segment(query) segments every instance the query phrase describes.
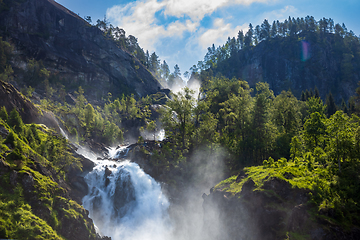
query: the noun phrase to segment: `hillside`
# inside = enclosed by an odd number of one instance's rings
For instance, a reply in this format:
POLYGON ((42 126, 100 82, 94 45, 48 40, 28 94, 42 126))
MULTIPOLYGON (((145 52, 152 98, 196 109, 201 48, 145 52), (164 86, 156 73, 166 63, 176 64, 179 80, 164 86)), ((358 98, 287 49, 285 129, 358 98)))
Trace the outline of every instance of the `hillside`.
POLYGON ((109 92, 116 96, 133 93, 140 97, 157 92, 162 86, 137 59, 120 48, 98 28, 89 24, 84 20, 69 10, 52 0, 18 1, 4 1, 1 8, 0 17, 1 26, 0 33, 4 40, 8 40, 15 48, 11 60, 11 65, 17 77, 22 78, 25 85, 35 87, 43 85, 42 79, 36 79, 29 74, 29 63, 33 59, 50 72, 49 82, 53 85, 63 85, 68 92, 76 90, 79 86, 83 86, 86 95, 92 99, 99 100, 109 92))
POLYGON ((81 205, 81 199, 86 193, 86 184, 80 174, 91 170, 93 166, 92 162, 75 153, 75 147, 53 130, 42 124, 38 125, 31 122, 38 122, 49 123, 36 107, 9 84, 0 81, 0 95, 4 103, 0 111, 0 190, 0 238, 33 239, 101 239, 97 235, 93 224, 86 211, 81 205))
POLYGON ((325 100, 327 94, 332 93, 336 103, 340 104, 343 98, 346 102, 353 94, 360 79, 360 40, 352 31, 347 31, 345 25, 334 24, 331 19, 322 19, 315 21, 313 17, 306 16, 306 18, 290 19, 283 22, 276 21, 271 27, 266 19, 262 25, 249 30, 245 35, 241 31, 237 37, 230 39, 222 46, 218 48, 209 48, 203 62, 203 69, 211 70, 214 76, 221 74, 228 78, 236 77, 248 82, 251 88, 258 82, 267 82, 276 95, 280 94, 283 90, 291 90, 296 97, 300 98, 303 91, 318 88, 321 98, 325 100))

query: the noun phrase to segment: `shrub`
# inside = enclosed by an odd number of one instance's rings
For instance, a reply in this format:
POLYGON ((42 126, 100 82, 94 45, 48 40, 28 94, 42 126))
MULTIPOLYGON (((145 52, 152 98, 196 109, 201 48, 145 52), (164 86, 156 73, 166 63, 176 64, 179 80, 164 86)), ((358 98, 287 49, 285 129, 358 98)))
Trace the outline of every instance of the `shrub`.
POLYGON ((4 142, 4 144, 10 144, 12 148, 15 148, 16 144, 15 135, 13 131, 10 131, 10 132, 4 142))
POLYGON ((10 113, 10 115, 8 119, 8 123, 10 127, 12 127, 17 133, 21 133, 23 129, 23 125, 24 125, 22 120, 17 110, 14 108, 10 113))
POLYGON ((0 118, 4 120, 5 121, 9 120, 8 119, 8 114, 6 110, 5 106, 2 106, 1 110, 0 108, 0 118))

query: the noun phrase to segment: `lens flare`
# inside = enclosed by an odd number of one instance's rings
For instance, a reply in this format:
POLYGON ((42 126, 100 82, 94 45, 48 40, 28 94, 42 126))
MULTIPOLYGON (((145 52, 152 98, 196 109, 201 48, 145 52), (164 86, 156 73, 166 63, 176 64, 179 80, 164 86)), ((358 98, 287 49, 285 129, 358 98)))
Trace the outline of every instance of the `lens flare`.
POLYGON ((304 62, 308 60, 309 58, 310 60, 310 43, 304 40, 302 41, 301 42, 302 49, 301 54, 301 60, 304 62))

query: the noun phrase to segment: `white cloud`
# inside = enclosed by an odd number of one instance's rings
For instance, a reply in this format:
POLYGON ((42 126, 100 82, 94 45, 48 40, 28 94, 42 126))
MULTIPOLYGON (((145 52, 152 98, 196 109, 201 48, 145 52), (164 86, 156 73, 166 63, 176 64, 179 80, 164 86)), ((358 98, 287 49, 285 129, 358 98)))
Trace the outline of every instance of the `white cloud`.
POLYGON ((113 20, 114 24, 124 29, 127 33, 135 36, 141 41, 142 45, 146 49, 152 49, 152 46, 157 37, 164 35, 165 30, 163 26, 156 24, 155 13, 161 10, 165 5, 154 0, 150 0, 145 2, 133 2, 128 4, 124 6, 115 6, 108 9, 106 14, 109 19, 113 20))
POLYGON ((275 2, 277 0, 199 0, 195 1, 183 0, 165 0, 162 2, 166 2, 165 13, 167 15, 178 17, 186 16, 190 17, 194 21, 202 19, 205 15, 209 15, 218 9, 226 6, 235 5, 249 5, 256 2, 265 3, 275 2))
POLYGON ((215 46, 219 45, 224 44, 228 37, 236 37, 239 30, 247 31, 248 26, 247 22, 241 26, 237 26, 233 28, 231 24, 225 24, 224 20, 219 18, 215 19, 213 24, 213 28, 206 30, 199 38, 199 43, 203 49, 205 49, 209 47, 213 44, 215 44, 215 46))
MULTIPOLYGON (((125 5, 115 6, 107 10, 107 17, 116 25, 124 29, 127 33, 135 36, 138 38, 141 45, 144 49, 154 50, 155 43, 160 39, 166 37, 182 37, 184 32, 195 32, 199 30, 200 22, 206 15, 210 15, 215 11, 220 8, 231 5, 248 5, 255 2, 269 3, 277 0, 199 0, 195 1, 183 0, 164 0, 160 1, 154 0, 143 0, 141 1, 132 2, 125 5), (170 23, 167 27, 163 26, 156 17, 156 13, 163 14, 165 18, 170 17, 179 18, 174 22, 170 23)), ((231 26, 227 24, 218 28, 218 32, 231 32, 230 30, 231 26)))
POLYGON ((261 21, 263 21, 265 19, 269 20, 270 24, 271 24, 272 21, 277 20, 281 21, 286 19, 290 16, 294 16, 297 12, 298 11, 294 6, 288 5, 281 9, 275 10, 270 12, 266 12, 261 15, 261 21))
POLYGON ((215 10, 226 5, 229 1, 230 0, 199 0, 195 1, 181 0, 168 0, 166 6, 164 14, 167 15, 178 17, 187 16, 196 21, 197 20, 201 20, 205 15, 213 13, 215 10))
POLYGON ((170 66, 178 63, 182 69, 187 69, 194 63, 188 60, 193 59, 200 60, 206 52, 206 49, 213 44, 219 45, 224 44, 228 36, 232 37, 237 36, 237 32, 241 29, 247 32, 248 23, 238 26, 227 23, 230 16, 226 16, 226 20, 218 18, 214 20, 212 28, 208 29, 201 26, 201 20, 206 16, 217 15, 217 11, 223 8, 236 5, 247 6, 255 2, 264 4, 273 3, 280 0, 199 0, 195 1, 183 0, 140 0, 118 6, 113 6, 107 10, 107 17, 113 25, 117 26, 125 30, 127 35, 133 35, 138 38, 140 46, 146 50, 153 51, 161 54, 161 58, 167 61, 170 66), (165 41, 173 41, 178 43, 186 36, 186 42, 179 50, 176 46, 170 51, 168 50, 169 42, 165 41), (165 52, 163 46, 168 46, 165 52), (191 35, 184 35, 191 32, 191 35))
POLYGON ((166 33, 165 31, 164 36, 180 36, 186 31, 192 32, 196 31, 196 30, 199 25, 199 23, 197 22, 193 22, 187 19, 185 23, 181 23, 179 20, 172 23, 166 28, 166 33))

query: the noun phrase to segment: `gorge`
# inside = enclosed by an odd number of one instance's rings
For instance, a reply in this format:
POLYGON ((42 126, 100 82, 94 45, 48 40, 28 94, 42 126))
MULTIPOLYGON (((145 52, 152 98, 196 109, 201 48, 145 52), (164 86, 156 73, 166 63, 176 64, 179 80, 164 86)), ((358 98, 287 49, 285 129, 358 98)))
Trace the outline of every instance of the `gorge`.
POLYGON ((360 78, 360 38, 341 25, 324 18, 317 21, 313 17, 281 19, 270 26, 268 20, 245 33, 241 31, 222 46, 209 48, 205 58, 187 72, 188 86, 184 86, 178 64, 171 75, 165 60, 162 64, 155 52, 151 55, 140 47, 135 37, 112 25, 105 18, 92 25, 90 17, 83 18, 52 0, 0 0, 0 239, 112 240, 250 240, 335 240, 360 239, 360 89, 357 85, 360 78), (174 85, 174 89, 162 89, 174 85))

